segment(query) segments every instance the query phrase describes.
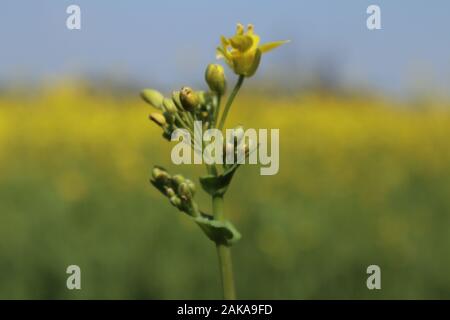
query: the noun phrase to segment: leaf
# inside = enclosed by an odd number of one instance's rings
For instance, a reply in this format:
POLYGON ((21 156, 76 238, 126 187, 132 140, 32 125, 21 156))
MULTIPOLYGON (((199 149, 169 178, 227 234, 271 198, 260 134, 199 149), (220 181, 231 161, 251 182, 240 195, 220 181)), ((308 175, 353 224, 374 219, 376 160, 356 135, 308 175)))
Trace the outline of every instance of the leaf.
POLYGON ((230 246, 238 241, 241 237, 240 234, 230 221, 224 221, 214 220, 209 216, 204 214, 199 217, 191 217, 200 227, 204 232, 209 239, 216 243, 222 244, 228 246, 230 246))
POLYGON ((218 176, 210 175, 198 178, 203 189, 209 194, 213 196, 220 196, 224 195, 239 164, 235 164, 224 172, 224 173, 218 176))

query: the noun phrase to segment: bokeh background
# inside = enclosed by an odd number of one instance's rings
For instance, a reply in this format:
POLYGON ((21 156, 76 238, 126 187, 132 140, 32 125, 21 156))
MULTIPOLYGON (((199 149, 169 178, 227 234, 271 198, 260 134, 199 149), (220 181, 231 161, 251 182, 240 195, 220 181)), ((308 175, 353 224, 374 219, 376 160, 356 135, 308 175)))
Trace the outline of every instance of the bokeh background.
MULTIPOLYGON (((368 1, 137 1, 3 1, 0 6, 0 299, 35 298, 68 299, 91 298, 131 299, 222 298, 214 245, 148 183, 151 167, 158 163, 192 178, 204 173, 204 167, 170 165, 170 144, 160 138, 161 131, 146 119, 150 109, 137 95, 142 88, 153 87, 168 94, 186 84, 202 89, 204 67, 213 61, 220 34, 233 35, 236 22, 253 22, 263 41, 289 39, 293 42, 264 56, 258 73, 246 83, 231 112, 228 126, 239 124, 256 128, 280 128, 280 172, 274 176, 260 176, 258 166, 241 167, 226 197, 226 213, 244 236, 232 250, 239 299, 331 299, 450 298, 450 96, 450 45, 448 41, 450 5, 447 1, 375 1, 381 8, 382 30, 369 31, 366 27, 368 1), (72 32, 65 27, 66 9, 71 3, 81 6, 82 30, 72 32), (67 290, 65 268, 74 263, 82 269, 82 290, 67 290), (366 268, 373 263, 382 269, 382 289, 370 291, 366 286, 366 268)), ((209 198, 198 195, 203 209, 210 210, 209 198)), ((236 79, 228 72, 230 83, 236 79)))

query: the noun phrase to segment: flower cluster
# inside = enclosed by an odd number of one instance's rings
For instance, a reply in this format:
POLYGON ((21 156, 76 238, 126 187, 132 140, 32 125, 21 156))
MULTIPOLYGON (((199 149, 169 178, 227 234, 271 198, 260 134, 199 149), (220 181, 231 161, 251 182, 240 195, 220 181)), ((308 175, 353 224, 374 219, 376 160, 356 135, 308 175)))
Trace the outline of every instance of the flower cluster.
POLYGON ((174 91, 170 98, 165 97, 159 92, 153 89, 146 89, 141 92, 141 97, 149 104, 162 112, 150 114, 149 118, 155 123, 163 129, 163 137, 169 141, 174 130, 178 128, 182 129, 186 129, 192 132, 194 127, 194 121, 199 120, 203 123, 205 128, 210 128, 213 122, 213 115, 215 106, 212 101, 213 97, 212 93, 201 91, 195 91, 189 87, 184 87, 179 91, 174 91))
POLYGON ((162 194, 169 198, 171 204, 181 211, 186 213, 191 216, 199 216, 198 208, 193 199, 196 190, 195 185, 191 180, 185 178, 180 174, 171 176, 163 167, 155 166, 152 171, 152 177, 150 181, 162 194))

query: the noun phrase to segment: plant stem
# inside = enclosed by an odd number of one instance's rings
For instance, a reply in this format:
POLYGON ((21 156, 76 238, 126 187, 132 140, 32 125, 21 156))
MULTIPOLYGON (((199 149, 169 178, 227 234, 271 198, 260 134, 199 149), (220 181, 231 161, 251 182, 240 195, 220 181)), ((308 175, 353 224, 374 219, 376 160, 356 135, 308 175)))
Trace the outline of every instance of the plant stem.
POLYGON ((244 76, 240 75, 236 84, 227 101, 219 124, 218 127, 219 130, 222 130, 223 127, 228 113, 231 106, 235 97, 239 90, 242 85, 245 78, 244 76))
MULTIPOLYGON (((231 252, 229 247, 223 244, 216 243, 222 282, 223 292, 223 298, 226 300, 235 300, 236 296, 234 282, 232 267, 231 252)), ((224 219, 223 204, 223 196, 213 196, 213 209, 214 219, 221 221, 225 220, 224 219)))
POLYGON ((217 94, 215 98, 215 107, 213 116, 212 127, 215 127, 217 123, 220 109, 221 99, 221 95, 217 94))

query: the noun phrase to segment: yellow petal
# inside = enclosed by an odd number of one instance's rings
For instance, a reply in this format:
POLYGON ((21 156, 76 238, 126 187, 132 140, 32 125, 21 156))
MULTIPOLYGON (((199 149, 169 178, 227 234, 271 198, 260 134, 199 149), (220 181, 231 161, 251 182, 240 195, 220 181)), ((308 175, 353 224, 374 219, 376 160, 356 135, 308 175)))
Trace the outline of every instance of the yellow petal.
POLYGON ((230 58, 230 54, 227 51, 220 47, 217 47, 216 52, 216 58, 218 59, 223 58, 228 65, 232 68, 233 67, 233 63, 230 58))
POLYGON ((243 35, 244 33, 244 26, 240 23, 238 23, 237 26, 236 34, 239 35, 243 35))
POLYGON ((274 49, 286 43, 290 42, 290 40, 285 40, 283 41, 279 41, 266 43, 261 45, 259 48, 263 54, 274 49))
POLYGON ((246 77, 250 77, 253 76, 257 69, 260 63, 262 53, 260 49, 257 49, 253 58, 253 62, 251 66, 247 71, 245 75, 246 77))
POLYGON ((216 57, 217 59, 224 58, 226 59, 226 52, 223 48, 219 47, 217 47, 216 50, 216 57))
POLYGON ((253 35, 254 33, 254 26, 252 24, 248 24, 247 27, 247 34, 249 35, 253 35))
POLYGON ((238 50, 242 52, 244 52, 252 46, 253 42, 253 41, 252 37, 243 35, 236 35, 229 39, 230 43, 233 48, 238 50))
POLYGON ((222 36, 221 37, 221 43, 224 48, 225 48, 230 44, 228 39, 226 37, 222 36))

